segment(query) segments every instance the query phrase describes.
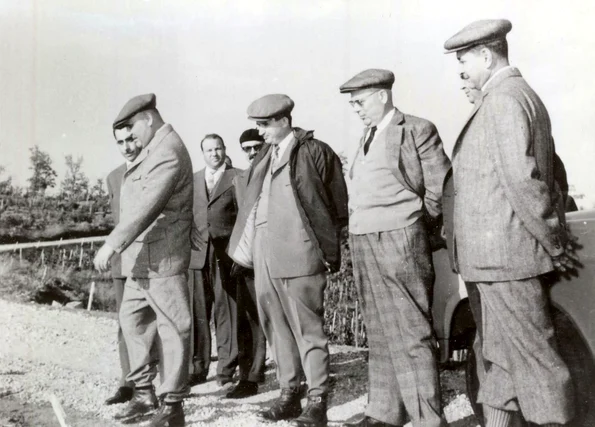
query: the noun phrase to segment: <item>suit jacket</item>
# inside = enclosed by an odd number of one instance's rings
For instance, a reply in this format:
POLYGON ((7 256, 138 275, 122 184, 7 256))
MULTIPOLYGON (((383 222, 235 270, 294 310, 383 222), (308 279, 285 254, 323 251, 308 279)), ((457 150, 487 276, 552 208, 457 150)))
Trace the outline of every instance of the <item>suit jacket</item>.
POLYGON ((224 171, 213 190, 210 199, 206 188, 205 175, 206 168, 194 174, 194 199, 193 211, 194 223, 199 233, 200 238, 196 245, 197 250, 193 250, 190 265, 190 269, 202 269, 205 265, 209 240, 215 242, 218 249, 221 248, 222 255, 226 256, 224 252, 229 240, 236 218, 238 209, 233 185, 233 181, 239 170, 227 165, 224 171))
MULTIPOLYGON (((444 151, 442 142, 434 124, 427 120, 403 113, 396 109, 395 114, 386 128, 386 155, 395 177, 405 188, 419 196, 424 204, 424 216, 428 224, 430 235, 439 235, 442 212, 442 189, 445 176, 451 165, 449 159, 444 151)), ((351 178, 352 176, 353 160, 348 169, 351 178)), ((359 143, 364 144, 365 134, 359 143)), ((433 246, 437 245, 431 238, 433 246)))
POLYGON ((452 224, 445 228, 452 228, 451 260, 465 281, 508 281, 536 276, 553 270, 551 257, 562 254, 565 237, 564 215, 561 192, 554 178, 554 147, 549 116, 541 100, 529 86, 515 67, 503 71, 488 83, 457 140, 453 152, 453 184, 444 199, 451 198, 450 209, 445 215, 452 224))
POLYGON ((121 199, 122 203, 119 223, 107 238, 107 243, 118 252, 122 254, 122 274, 128 277, 141 278, 163 278, 187 272, 190 258, 190 232, 192 220, 193 187, 191 159, 183 142, 170 125, 166 124, 159 129, 148 145, 144 148, 125 174, 121 190, 121 199))
MULTIPOLYGON (((109 199, 114 225, 117 225, 119 221, 120 211, 120 191, 125 172, 127 171, 126 163, 125 163, 115 169, 107 176, 106 181, 109 199)), ((121 259, 121 255, 117 253, 111 258, 111 268, 112 278, 119 279, 126 278, 122 274, 121 259)))

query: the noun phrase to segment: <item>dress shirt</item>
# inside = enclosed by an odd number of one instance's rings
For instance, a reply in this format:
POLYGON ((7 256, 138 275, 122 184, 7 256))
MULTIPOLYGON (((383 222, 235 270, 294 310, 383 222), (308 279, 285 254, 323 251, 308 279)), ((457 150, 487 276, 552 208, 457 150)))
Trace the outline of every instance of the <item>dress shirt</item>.
POLYGON ((224 172, 226 168, 226 164, 224 162, 220 167, 216 169, 212 169, 207 166, 205 173, 205 180, 209 194, 213 190, 224 172), (209 183, 211 177, 212 181, 209 183))

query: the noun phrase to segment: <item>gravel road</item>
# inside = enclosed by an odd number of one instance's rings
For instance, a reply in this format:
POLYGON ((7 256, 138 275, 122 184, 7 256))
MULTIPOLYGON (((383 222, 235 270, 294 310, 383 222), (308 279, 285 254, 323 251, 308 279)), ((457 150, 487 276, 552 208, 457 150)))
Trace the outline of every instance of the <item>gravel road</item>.
MULTIPOLYGON (((0 300, 0 427, 17 426, 59 426, 47 402, 53 393, 63 405, 69 427, 119 426, 111 419, 121 405, 106 407, 102 403, 115 389, 119 375, 119 367, 116 340, 116 319, 108 314, 9 302, 0 300)), ((222 398, 226 391, 217 387, 214 376, 216 366, 212 366, 208 382, 193 388, 190 396, 185 402, 187 426, 272 426, 256 419, 256 412, 274 400, 279 394, 273 369, 269 367, 266 381, 258 395, 242 400, 227 400, 222 398)), ((349 347, 332 346, 331 351, 331 383, 334 389, 330 402, 329 425, 337 426, 343 421, 356 419, 363 411, 367 398, 364 392, 354 396, 350 394, 359 379, 359 387, 365 390, 365 352, 349 347), (359 371, 358 377, 352 374, 359 371)), ((444 410, 449 426, 472 427, 477 426, 467 397, 459 390, 450 390, 451 397, 444 410)), ((289 426, 289 423, 281 422, 274 424, 279 427, 289 426)))

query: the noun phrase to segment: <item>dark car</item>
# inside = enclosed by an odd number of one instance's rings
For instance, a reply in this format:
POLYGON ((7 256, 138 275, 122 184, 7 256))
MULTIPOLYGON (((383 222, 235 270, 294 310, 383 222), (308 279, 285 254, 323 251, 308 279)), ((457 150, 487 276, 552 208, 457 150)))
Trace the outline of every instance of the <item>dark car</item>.
MULTIPOLYGON (((552 274, 546 278, 551 302, 551 311, 560 353, 570 369, 575 389, 577 412, 575 418, 569 425, 575 427, 595 427, 595 232, 595 210, 578 211, 566 214, 567 222, 574 236, 578 237, 578 254, 582 265, 575 274, 565 277, 558 274, 552 274)), ((481 406, 475 403, 479 385, 475 362, 476 358, 472 345, 475 333, 475 325, 469 306, 465 285, 458 275, 452 272, 449 262, 447 251, 443 249, 434 253, 434 262, 436 273, 436 280, 434 290, 433 317, 434 327, 439 343, 441 361, 445 362, 462 351, 468 354, 466 368, 467 392, 479 421, 483 420, 481 406)))

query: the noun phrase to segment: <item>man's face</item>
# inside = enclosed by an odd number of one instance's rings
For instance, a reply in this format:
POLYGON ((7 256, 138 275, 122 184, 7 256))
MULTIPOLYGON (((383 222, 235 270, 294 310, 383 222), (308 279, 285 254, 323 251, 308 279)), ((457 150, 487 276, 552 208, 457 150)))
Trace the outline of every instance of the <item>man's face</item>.
POLYGON ((116 139, 116 143, 120 152, 125 159, 129 162, 133 162, 138 156, 142 150, 142 145, 141 141, 134 137, 129 127, 115 130, 114 134, 116 139))
POLYGON ((253 141, 245 141, 241 143, 242 150, 246 153, 250 165, 262 147, 264 142, 256 140, 251 140, 253 141))
POLYGON ((202 145, 202 149, 204 157, 205 162, 208 167, 212 169, 217 169, 222 166, 225 161, 226 153, 224 145, 220 139, 214 138, 208 138, 203 141, 202 145))
POLYGON ((474 49, 469 49, 467 50, 457 52, 457 58, 459 62, 459 71, 461 79, 468 85, 475 88, 480 89, 489 78, 490 72, 486 64, 486 58, 482 50, 474 49))
POLYGON ((479 100, 482 96, 482 91, 474 86, 469 80, 465 80, 463 85, 461 89, 463 90, 468 99, 470 103, 474 104, 479 101, 479 100))
POLYGON ((256 127, 259 133, 264 139, 266 143, 271 144, 279 144, 287 135, 287 128, 289 127, 287 118, 282 118, 276 119, 260 120, 256 121, 256 127))
POLYGON ((376 126, 381 121, 385 114, 385 107, 386 103, 382 100, 380 95, 383 90, 373 89, 364 89, 352 92, 351 93, 351 98, 349 102, 354 110, 367 127, 376 126))

